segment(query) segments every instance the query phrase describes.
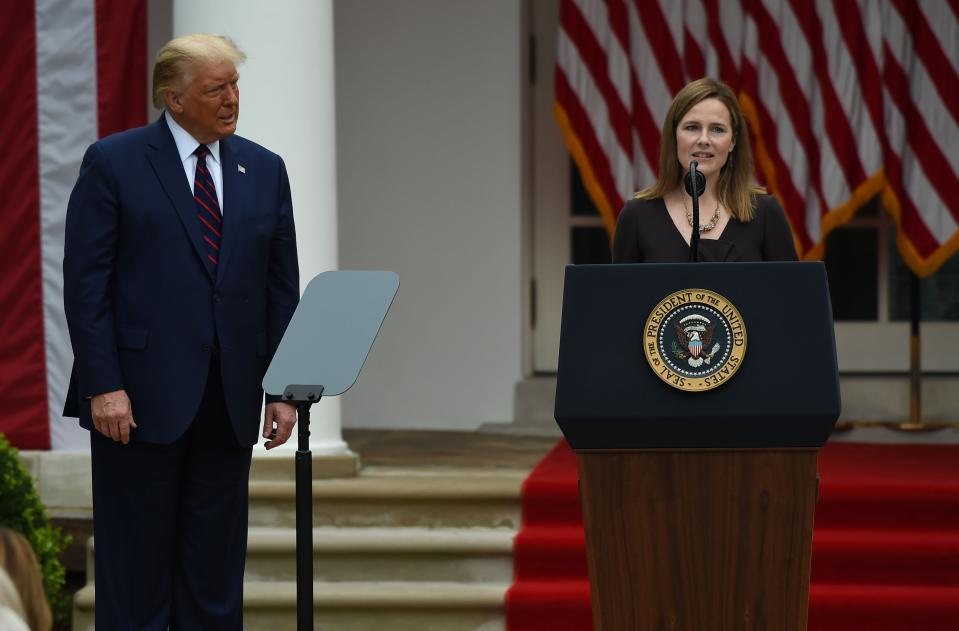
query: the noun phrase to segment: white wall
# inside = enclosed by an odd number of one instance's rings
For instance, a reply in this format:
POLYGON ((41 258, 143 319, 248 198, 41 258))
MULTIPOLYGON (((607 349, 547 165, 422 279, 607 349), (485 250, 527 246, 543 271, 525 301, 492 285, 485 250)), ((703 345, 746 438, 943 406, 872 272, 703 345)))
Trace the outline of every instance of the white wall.
POLYGON ((476 429, 481 423, 511 420, 514 383, 522 377, 521 150, 521 7, 515 0, 482 1, 462 0, 367 0, 362 2, 342 1, 334 3, 339 247, 341 269, 390 269, 402 277, 398 296, 356 386, 342 398, 344 427, 476 429))

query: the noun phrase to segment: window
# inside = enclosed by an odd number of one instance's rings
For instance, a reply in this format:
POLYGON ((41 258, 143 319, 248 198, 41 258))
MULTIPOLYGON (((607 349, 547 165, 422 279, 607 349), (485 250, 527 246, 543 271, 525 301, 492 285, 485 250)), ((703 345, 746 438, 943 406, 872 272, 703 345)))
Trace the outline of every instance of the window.
POLYGON ((570 174, 570 241, 571 264, 611 263, 610 238, 599 213, 583 184, 579 171, 571 158, 569 162, 570 174))
MULTIPOLYGON (((835 320, 839 322, 873 322, 884 323, 908 321, 910 316, 909 289, 911 272, 900 256, 896 243, 896 229, 893 221, 882 209, 876 198, 862 209, 850 223, 832 232, 827 238, 825 261, 830 281, 830 290, 835 320)), ((952 257, 937 273, 920 281, 920 314, 923 322, 959 322, 959 257, 952 257)))

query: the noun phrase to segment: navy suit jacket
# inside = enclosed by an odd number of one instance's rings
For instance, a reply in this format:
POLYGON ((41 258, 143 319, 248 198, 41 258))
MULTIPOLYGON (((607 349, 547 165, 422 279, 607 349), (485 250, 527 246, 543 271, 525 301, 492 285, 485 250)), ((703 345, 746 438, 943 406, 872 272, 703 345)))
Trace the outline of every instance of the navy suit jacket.
POLYGON ((240 444, 256 443, 263 397, 260 383, 299 300, 298 267, 289 181, 282 158, 259 145, 235 135, 220 141, 224 215, 220 256, 215 278, 208 269, 195 202, 165 116, 151 125, 114 134, 91 145, 84 156, 67 211, 63 269, 65 310, 75 359, 64 415, 79 416, 81 427, 93 429, 89 397, 124 388, 131 399, 134 421, 133 440, 167 445, 185 432, 197 411, 203 395, 215 340, 219 343, 223 386, 230 420, 240 444))

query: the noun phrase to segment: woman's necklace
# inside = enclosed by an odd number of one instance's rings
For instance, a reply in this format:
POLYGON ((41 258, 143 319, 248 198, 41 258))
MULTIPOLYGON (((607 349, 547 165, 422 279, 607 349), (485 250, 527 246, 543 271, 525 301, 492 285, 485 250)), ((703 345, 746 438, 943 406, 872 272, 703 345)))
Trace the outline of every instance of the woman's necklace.
MULTIPOLYGON (((704 224, 700 224, 699 229, 701 233, 710 231, 716 226, 720 218, 720 204, 717 200, 717 206, 709 222, 704 224)), ((686 216, 691 228, 693 225, 693 217, 692 210, 688 208, 686 195, 682 195, 686 216)))

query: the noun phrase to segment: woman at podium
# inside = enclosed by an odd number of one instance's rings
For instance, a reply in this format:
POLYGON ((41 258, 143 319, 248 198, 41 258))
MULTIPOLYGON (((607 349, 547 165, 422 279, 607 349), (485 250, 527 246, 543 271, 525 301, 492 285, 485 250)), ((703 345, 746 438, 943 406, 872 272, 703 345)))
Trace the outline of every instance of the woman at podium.
POLYGON ((707 262, 797 260, 793 238, 783 210, 777 199, 756 184, 748 130, 741 108, 732 90, 721 82, 708 77, 688 83, 674 98, 662 127, 658 179, 653 185, 640 191, 626 203, 618 218, 613 242, 612 259, 614 263, 658 262, 680 262, 689 260, 693 221, 692 200, 682 183, 694 160, 706 181, 705 191, 699 197, 699 260, 707 262))

